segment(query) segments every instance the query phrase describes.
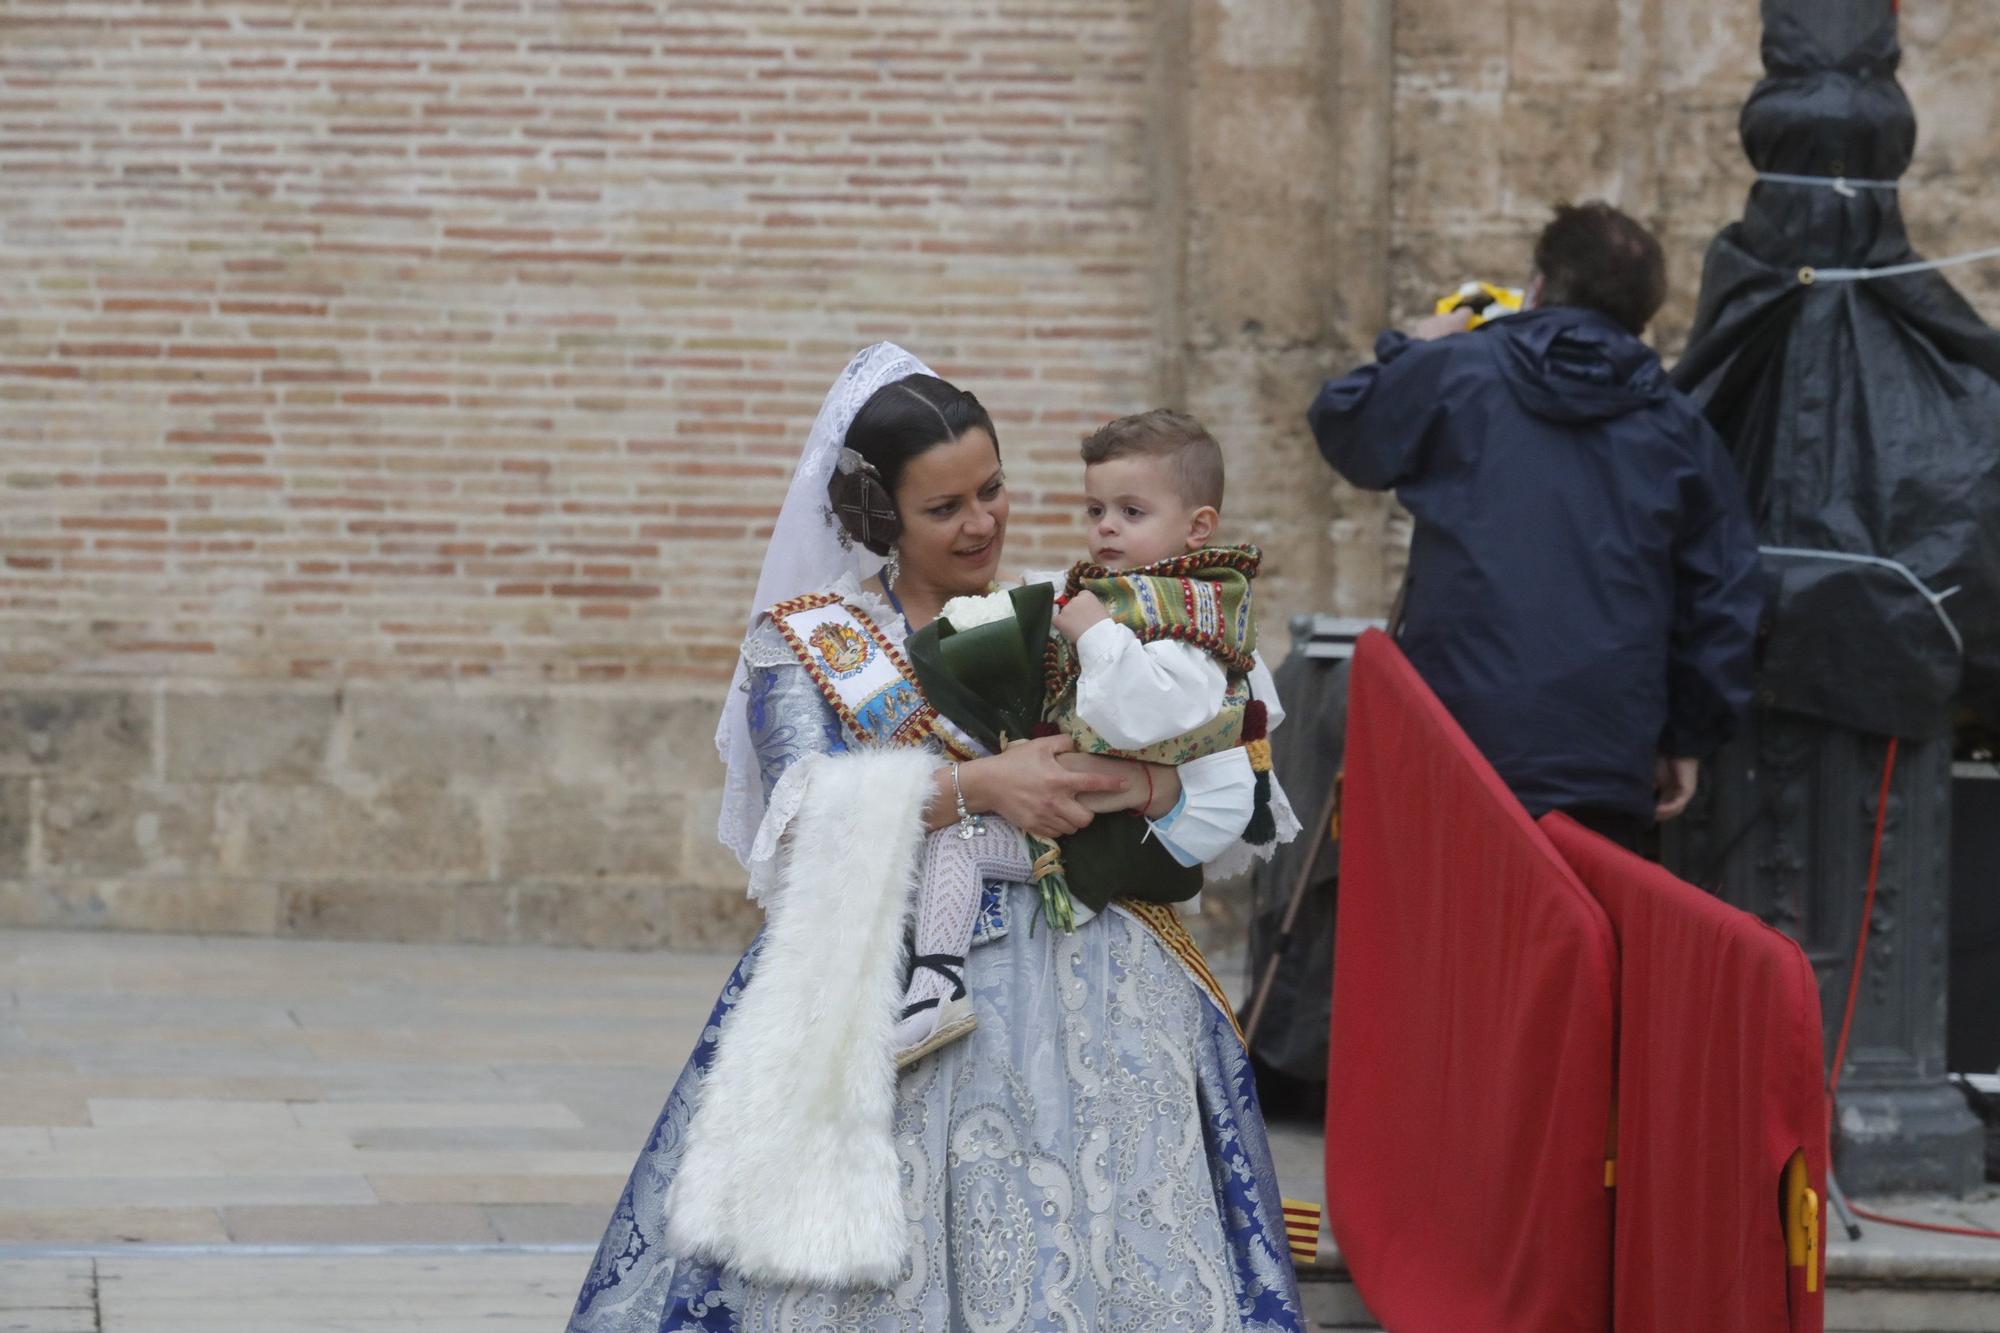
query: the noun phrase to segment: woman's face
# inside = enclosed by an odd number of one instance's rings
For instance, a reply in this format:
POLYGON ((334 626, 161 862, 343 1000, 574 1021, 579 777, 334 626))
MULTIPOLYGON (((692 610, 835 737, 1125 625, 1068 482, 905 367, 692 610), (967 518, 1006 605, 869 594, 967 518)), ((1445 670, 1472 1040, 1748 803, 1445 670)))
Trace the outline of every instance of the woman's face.
POLYGON ((903 572, 952 596, 985 591, 997 575, 1010 505, 994 439, 981 427, 973 427, 952 443, 940 444, 911 459, 903 469, 894 497, 902 529, 897 548, 903 572))

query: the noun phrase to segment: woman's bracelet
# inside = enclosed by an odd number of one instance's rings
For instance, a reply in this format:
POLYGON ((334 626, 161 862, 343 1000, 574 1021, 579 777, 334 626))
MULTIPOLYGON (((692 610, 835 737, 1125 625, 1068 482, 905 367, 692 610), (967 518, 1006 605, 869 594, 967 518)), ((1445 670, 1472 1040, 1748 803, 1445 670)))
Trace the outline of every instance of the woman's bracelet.
POLYGON ((969 811, 960 782, 960 764, 954 761, 950 766, 950 776, 954 797, 958 824, 957 837, 970 841, 982 830, 981 819, 969 811))

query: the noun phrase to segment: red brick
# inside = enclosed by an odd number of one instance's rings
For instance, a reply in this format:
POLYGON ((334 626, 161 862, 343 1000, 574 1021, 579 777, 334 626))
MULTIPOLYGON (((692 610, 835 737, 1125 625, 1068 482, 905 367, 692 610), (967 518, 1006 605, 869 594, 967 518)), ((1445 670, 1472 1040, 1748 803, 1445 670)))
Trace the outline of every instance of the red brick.
POLYGON ((167 442, 173 444, 261 445, 266 446, 273 444, 273 439, 268 433, 182 429, 168 431, 166 437, 167 442))
POLYGON ((162 518, 104 515, 66 516, 61 519, 61 526, 68 530, 99 531, 164 532, 168 530, 168 521, 162 518))
POLYGON ((140 574, 157 574, 165 571, 164 561, 153 559, 144 560, 127 558, 73 556, 64 558, 64 572, 85 574, 90 573, 109 573, 125 575, 140 574))
POLYGON ((212 642, 163 640, 141 640, 116 643, 112 645, 114 651, 131 654, 148 653, 162 653, 212 655, 218 651, 212 642))
POLYGON ((147 489, 165 487, 169 481, 167 474, 162 472, 105 472, 86 475, 80 474, 64 474, 61 479, 63 485, 88 485, 101 488, 120 489, 147 489))
POLYGON ((378 391, 354 391, 341 394, 341 402, 356 406, 402 407, 441 407, 451 405, 450 395, 431 393, 398 393, 378 391))
POLYGON ((215 360, 275 360, 279 353, 277 348, 268 344, 246 343, 242 344, 174 344, 167 348, 168 358, 215 360))
POLYGON ((558 597, 605 598, 654 598, 661 595, 661 588, 657 585, 599 583, 595 584, 567 583, 551 584, 551 593, 558 597))
POLYGON ((224 300, 218 303, 219 313, 226 315, 248 315, 314 318, 326 316, 327 308, 324 303, 310 302, 283 302, 224 300))
POLYGON ((357 534, 387 535, 394 534, 423 534, 448 535, 458 531, 458 524, 451 522, 429 522, 406 520, 388 520, 367 519, 350 522, 347 526, 348 531, 357 534))
POLYGON ((364 384, 370 382, 371 374, 364 370, 332 369, 289 367, 273 367, 260 372, 261 382, 273 384, 364 384))
POLYGON ((410 577, 423 578, 449 576, 457 572, 456 562, 442 561, 433 562, 380 560, 376 561, 349 561, 348 572, 356 575, 410 577))
POLYGON ((67 357, 148 358, 160 356, 161 348, 158 344, 129 342, 92 342, 88 343, 61 343, 58 348, 59 355, 67 357))
POLYGON ((208 314, 212 308, 210 302, 166 298, 107 298, 101 303, 105 313, 147 313, 208 314))
POLYGON ((236 489, 279 489, 285 484, 281 477, 255 473, 215 473, 191 472, 179 476, 180 484, 199 488, 236 489))

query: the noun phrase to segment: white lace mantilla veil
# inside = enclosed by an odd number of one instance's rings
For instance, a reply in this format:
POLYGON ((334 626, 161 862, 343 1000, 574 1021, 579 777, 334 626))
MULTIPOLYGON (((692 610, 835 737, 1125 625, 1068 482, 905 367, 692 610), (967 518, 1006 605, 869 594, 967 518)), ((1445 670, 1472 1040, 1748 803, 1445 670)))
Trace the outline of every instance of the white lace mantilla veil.
MULTIPOLYGON (((842 543, 830 507, 827 484, 850 426, 862 406, 881 387, 911 375, 932 373, 921 361, 897 345, 883 341, 857 353, 829 391, 812 426, 777 521, 760 574, 745 626, 747 632, 764 612, 780 601, 822 589, 846 576, 859 580, 875 574, 885 561, 856 543, 850 547, 842 543)), ((752 743, 745 697, 747 665, 739 656, 717 728, 716 745, 727 770, 718 830, 719 839, 747 866, 765 808, 760 766, 752 743)))

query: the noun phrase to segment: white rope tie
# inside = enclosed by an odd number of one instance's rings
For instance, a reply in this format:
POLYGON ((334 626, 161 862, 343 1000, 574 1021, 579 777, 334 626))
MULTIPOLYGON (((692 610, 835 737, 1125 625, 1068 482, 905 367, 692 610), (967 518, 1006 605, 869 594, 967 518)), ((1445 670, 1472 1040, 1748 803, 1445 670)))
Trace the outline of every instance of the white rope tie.
MULTIPOLYGON (((1919 261, 1877 268, 1818 268, 1808 265, 1799 267, 1797 274, 1800 285, 1832 281, 1862 281, 1902 276, 2000 258, 2000 246, 1938 259, 1919 261)), ((1828 188, 1845 197, 1854 198, 1863 189, 1900 191, 1900 181, 1832 176, 1820 176, 1759 171, 1756 176, 1757 181, 1828 188)))
POLYGON ((1868 189, 1895 191, 1901 189, 1899 181, 1835 176, 1831 177, 1771 172, 1757 172, 1758 181, 1829 188, 1846 198, 1858 197, 1859 190, 1868 189))
POLYGON ((1798 271, 1798 281, 1803 285, 1832 281, 1862 281, 1902 276, 2000 258, 2000 246, 1933 260, 1927 260, 1877 268, 1818 268, 1803 265, 1798 271))

